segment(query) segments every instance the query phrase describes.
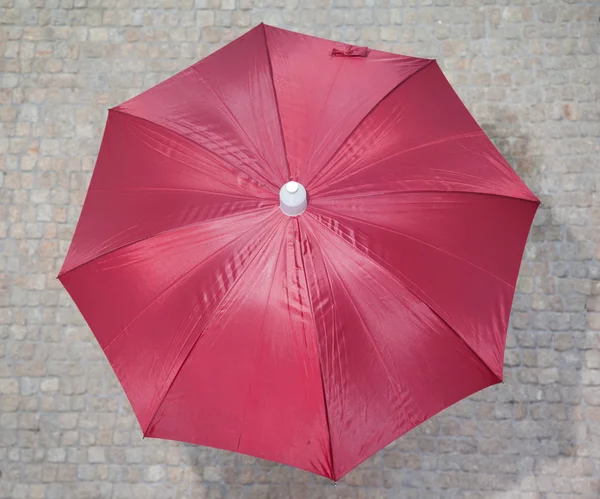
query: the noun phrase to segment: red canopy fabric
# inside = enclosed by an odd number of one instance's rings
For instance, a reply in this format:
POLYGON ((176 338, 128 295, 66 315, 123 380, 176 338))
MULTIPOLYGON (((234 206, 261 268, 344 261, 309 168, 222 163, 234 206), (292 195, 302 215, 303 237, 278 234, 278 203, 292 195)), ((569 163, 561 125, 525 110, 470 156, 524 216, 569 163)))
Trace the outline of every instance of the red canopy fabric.
POLYGON ((205 59, 142 94, 110 110, 98 159, 76 231, 59 277, 89 325, 122 384, 145 436, 177 440, 239 452, 295 466, 336 480, 401 435, 462 398, 502 380, 505 339, 514 291, 525 243, 539 201, 513 171, 457 97, 435 61, 370 50, 260 25, 205 59), (306 187, 308 207, 300 216, 287 216, 279 209, 279 189, 291 179, 306 187))

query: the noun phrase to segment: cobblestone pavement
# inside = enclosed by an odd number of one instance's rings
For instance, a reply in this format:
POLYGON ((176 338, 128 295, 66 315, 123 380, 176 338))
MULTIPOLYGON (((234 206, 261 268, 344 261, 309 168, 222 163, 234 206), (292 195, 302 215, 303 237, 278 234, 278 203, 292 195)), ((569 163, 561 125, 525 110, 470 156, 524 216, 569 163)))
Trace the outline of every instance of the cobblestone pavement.
POLYGON ((552 499, 600 497, 600 2, 569 0, 0 0, 0 498, 188 498, 470 498, 552 499), (70 241, 97 153, 108 108, 181 70, 261 21, 309 33, 405 54, 436 58, 461 97, 507 159, 543 201, 530 236, 518 284, 506 354, 506 383, 475 395, 420 426, 348 475, 338 486, 304 472, 252 458, 168 441, 143 440, 126 398, 88 328, 55 277, 70 241))

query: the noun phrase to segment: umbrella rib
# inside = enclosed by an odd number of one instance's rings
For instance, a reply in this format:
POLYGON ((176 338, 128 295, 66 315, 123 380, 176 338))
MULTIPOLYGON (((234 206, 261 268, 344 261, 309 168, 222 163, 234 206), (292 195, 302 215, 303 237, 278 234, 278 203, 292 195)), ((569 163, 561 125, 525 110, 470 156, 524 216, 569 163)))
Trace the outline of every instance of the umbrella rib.
MULTIPOLYGON (((248 387, 244 399, 242 414, 242 418, 240 426, 240 430, 236 447, 236 451, 239 451, 246 422, 248 402, 254 386, 253 381, 257 366, 257 359, 260 353, 264 349, 265 337, 264 333, 259 336, 253 357, 251 370, 252 374, 248 380, 248 387)), ((272 292, 275 279, 275 275, 273 274, 269 284, 269 288, 260 327, 261 331, 262 332, 267 315, 268 305, 271 299, 272 292)), ((286 238, 282 237, 277 255, 280 255, 284 244, 286 242, 286 238)), ((271 238, 269 242, 273 239, 271 238)))
POLYGON ((204 194, 226 196, 243 200, 247 200, 260 199, 234 194, 224 193, 199 189, 185 188, 174 188, 152 187, 145 187, 137 188, 133 187, 113 188, 96 188, 90 187, 89 191, 100 192, 192 192, 204 194))
MULTIPOLYGON (((175 131, 161 123, 158 123, 147 118, 126 112, 118 108, 112 108, 110 111, 142 120, 168 131, 206 151, 210 155, 218 159, 230 167, 229 173, 242 173, 247 175, 247 173, 239 170, 230 162, 206 148, 207 147, 175 131)), ((267 192, 273 192, 265 188, 263 183, 273 188, 275 187, 268 181, 251 168, 252 173, 258 177, 252 175, 252 179, 267 192)))
MULTIPOLYGON (((409 190, 392 192, 378 191, 367 192, 358 194, 348 194, 325 196, 319 196, 318 200, 336 200, 358 198, 358 199, 366 197, 379 196, 390 194, 413 194, 426 193, 449 194, 458 194, 475 195, 501 197, 502 198, 535 203, 539 205, 539 201, 533 199, 517 197, 505 194, 501 194, 492 192, 473 191, 461 190, 433 189, 415 189, 413 190, 409 190)), ((446 183, 450 184, 465 185, 458 182, 444 181, 446 183)), ((378 185, 376 184, 365 184, 368 185, 378 185)), ((411 181, 403 181, 407 183, 411 181)))
MULTIPOLYGON (((454 135, 423 143, 394 153, 370 163, 345 176, 343 174, 335 176, 327 182, 330 186, 339 181, 341 177, 345 181, 370 168, 376 165, 401 155, 417 150, 446 143, 448 142, 465 138, 477 137, 485 135, 483 131, 476 132, 454 135)), ((323 177, 322 182, 313 188, 313 191, 318 192, 318 189, 327 178, 323 177)))
POLYGON ((288 155, 287 146, 283 129, 278 97, 274 79, 274 74, 272 62, 266 30, 267 29, 263 22, 262 26, 267 58, 269 66, 270 76, 272 85, 277 117, 278 119, 278 125, 282 142, 286 164, 288 179, 292 179, 288 155))
MULTIPOLYGON (((334 478, 335 476, 335 471, 333 450, 330 418, 325 386, 325 380, 320 351, 321 353, 320 345, 317 337, 315 339, 319 365, 319 369, 323 394, 323 398, 327 427, 328 439, 331 463, 331 473, 334 478)), ((311 312, 311 316, 315 333, 318 334, 318 327, 316 321, 312 298, 310 290, 304 257, 304 253, 300 250, 300 256, 301 260, 311 312)), ((330 278, 325 268, 325 271, 331 294, 333 296, 332 288, 330 278)), ((301 233, 301 225, 299 220, 297 220, 298 233, 301 233)))
POLYGON ((503 378, 497 374, 493 370, 481 357, 450 322, 446 315, 441 308, 428 294, 415 283, 400 271, 398 271, 404 279, 421 292, 427 301, 418 295, 384 265, 373 258, 367 253, 360 250, 340 236, 328 226, 322 222, 316 217, 309 213, 315 221, 332 233, 347 245, 357 251, 363 256, 371 262, 376 265, 390 276, 405 289, 431 309, 439 318, 445 322, 448 326, 463 342, 473 353, 476 357, 490 372, 501 383, 503 378))
MULTIPOLYGON (((344 293, 354 309, 373 348, 390 384, 395 390, 397 395, 401 398, 403 390, 401 389, 399 380, 391 374, 385 361, 381 350, 375 341, 360 310, 353 299, 349 291, 347 286, 343 281, 339 273, 334 266, 330 264, 333 271, 337 276, 344 293)), ((407 397, 407 403, 413 411, 413 413, 418 415, 419 413, 413 401, 407 397)), ((411 420, 412 425, 417 420, 411 420)))
MULTIPOLYGON (((252 152, 256 155, 256 159, 261 160, 265 165, 270 166, 266 159, 260 155, 259 148, 254 143, 246 131, 230 108, 227 103, 204 78, 197 74, 196 70, 192 67, 192 72, 197 80, 200 79, 217 99, 222 105, 225 110, 225 114, 229 119, 241 132, 245 137, 251 146, 252 152)), ((269 183, 267 179, 262 179, 266 182, 269 183)), ((257 173, 252 169, 253 172, 257 173)))
MULTIPOLYGON (((206 223, 214 222, 218 218, 213 218, 187 224, 174 228, 158 232, 150 235, 122 245, 108 251, 104 252, 61 273, 59 273, 58 278, 60 278, 77 269, 115 252, 150 239, 166 234, 184 230, 192 227, 196 227, 206 223)), ((264 210, 273 208, 273 206, 265 206, 261 207, 255 208, 246 211, 222 217, 218 217, 219 220, 223 220, 264 210)))
MULTIPOLYGON (((333 77, 325 100, 319 113, 322 114, 327 107, 328 102, 331 98, 333 91, 341 72, 341 70, 346 61, 344 58, 342 58, 333 77)), ((308 150, 312 151, 310 156, 307 161, 306 166, 311 167, 315 153, 315 142, 320 132, 321 126, 314 131, 310 146, 308 150)), ((334 157, 335 154, 330 157, 330 159, 334 157)), ((314 174, 312 177, 314 178, 314 174)))
MULTIPOLYGON (((401 396, 402 390, 399 388, 400 382, 397 378, 391 375, 385 362, 381 350, 377 347, 376 343, 367 327, 363 316, 356 305, 349 292, 346 285, 340 279, 340 284, 346 296, 354 308, 360 320, 363 325, 372 346, 391 386, 395 389, 397 395, 401 396)), ((428 418, 420 415, 413 402, 408 398, 407 403, 411 406, 412 412, 420 417, 412 418, 408 415, 412 425, 417 426, 428 418)), ((331 294, 333 297, 331 278, 325 264, 327 257, 323 256, 324 271, 328 282, 331 294)), ((344 470, 338 475, 334 475, 337 481, 347 474, 350 470, 344 470)), ((339 271, 338 273, 333 266, 331 267, 339 279, 339 271)), ((331 449, 332 463, 333 468, 333 452, 331 449)), ((364 461, 369 458, 366 457, 362 460, 364 461)), ((316 322, 315 324, 315 332, 316 330, 316 322)), ((325 407, 327 411, 327 403, 325 407)), ((371 455, 375 453, 374 451, 371 455)))
POLYGON ((187 271, 179 275, 165 288, 156 296, 125 326, 114 337, 104 348, 104 350, 108 349, 119 337, 124 331, 131 327, 133 323, 134 323, 161 298, 191 273, 203 264, 235 243, 254 230, 250 229, 245 231, 223 246, 219 248, 213 253, 209 255, 199 262, 195 264, 187 271))
MULTIPOLYGON (((239 274, 221 300, 211 313, 205 324, 201 329, 197 337, 194 341, 174 375, 157 406, 147 426, 143 431, 143 435, 146 436, 153 422, 176 379, 205 331, 211 326, 220 307, 233 292, 243 276, 262 252, 267 245, 271 242, 277 233, 276 228, 260 247, 256 253, 251 259, 243 270, 239 274)), ((282 217, 280 224, 286 221, 285 217, 282 217)), ((226 312, 229 307, 226 307, 221 313, 226 312)))
MULTIPOLYGON (((235 182, 229 183, 222 178, 210 173, 207 170, 195 167, 193 163, 198 163, 197 158, 192 157, 193 152, 191 148, 185 152, 179 151, 183 157, 189 161, 189 163, 180 159, 168 155, 159 148, 153 146, 146 140, 143 144, 168 159, 174 162, 182 165, 186 168, 205 175, 211 179, 235 191, 244 192, 235 182)), ((214 156, 218 159, 222 159, 209 151, 190 139, 184 136, 171 131, 167 128, 160 125, 137 116, 122 112, 121 115, 135 119, 139 119, 143 123, 134 123, 134 125, 139 132, 148 139, 153 139, 148 130, 144 130, 144 126, 155 125, 162 130, 168 130, 178 137, 183 139, 190 144, 186 149, 190 146, 199 147, 209 155, 214 162, 214 156)), ((200 180, 193 175, 187 173, 185 174, 196 180, 200 180)), ((152 131, 158 136, 160 136, 160 132, 152 131)))
POLYGON ((321 207, 316 209, 324 211, 333 215, 332 219, 336 220, 334 217, 351 220, 371 226, 384 231, 393 233, 405 238, 415 241, 440 252, 458 260, 474 268, 491 276, 514 290, 515 286, 511 284, 499 276, 455 254, 442 249, 425 241, 398 231, 370 222, 346 215, 338 215, 331 211, 321 207))
MULTIPOLYGON (((318 192, 319 188, 324 183, 331 184, 332 182, 327 180, 327 175, 331 173, 332 168, 329 168, 318 180, 316 186, 311 187, 311 191, 318 192)), ((364 142, 371 145, 373 147, 376 143, 374 145, 372 140, 377 134, 385 125, 387 120, 382 120, 382 122, 377 125, 369 136, 364 142)), ((330 161, 326 164, 324 168, 331 166, 335 155, 331 157, 330 161)), ((333 178, 338 178, 335 174, 333 178)))
MULTIPOLYGON (((424 65, 418 68, 411 74, 396 85, 394 85, 392 89, 380 98, 373 106, 359 121, 356 125, 350 132, 346 138, 342 141, 330 157, 326 161, 322 170, 326 168, 352 135, 383 101, 398 88, 416 75, 422 70, 435 62, 435 59, 428 60, 424 65)), ((305 184, 307 187, 310 186, 311 182, 317 178, 320 171, 316 171, 305 184)))

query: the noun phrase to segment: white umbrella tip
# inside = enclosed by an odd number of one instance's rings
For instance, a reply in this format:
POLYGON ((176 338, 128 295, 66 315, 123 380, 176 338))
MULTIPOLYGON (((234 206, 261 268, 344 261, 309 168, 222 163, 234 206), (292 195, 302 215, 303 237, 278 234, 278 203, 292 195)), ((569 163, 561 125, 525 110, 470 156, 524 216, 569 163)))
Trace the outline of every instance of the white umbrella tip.
POLYGON ((298 190, 300 185, 299 183, 294 181, 291 181, 285 184, 285 186, 286 190, 290 193, 296 193, 298 190))
POLYGON ((281 187, 279 195, 280 195, 280 208, 283 213, 288 216, 298 216, 307 208, 307 193, 303 185, 295 181, 289 181, 281 187))

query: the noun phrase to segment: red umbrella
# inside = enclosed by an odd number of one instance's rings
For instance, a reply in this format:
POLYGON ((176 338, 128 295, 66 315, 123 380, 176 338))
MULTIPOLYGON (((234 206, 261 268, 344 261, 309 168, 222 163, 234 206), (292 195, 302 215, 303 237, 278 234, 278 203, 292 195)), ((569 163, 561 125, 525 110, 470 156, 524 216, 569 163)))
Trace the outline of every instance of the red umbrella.
POLYGON ((288 464, 336 480, 395 439, 460 399, 501 381, 507 325, 524 246, 539 201, 513 171, 458 98, 435 61, 370 50, 260 25, 210 56, 155 87, 110 110, 99 155, 75 235, 59 277, 84 316, 122 384, 145 435, 221 448, 288 464))

